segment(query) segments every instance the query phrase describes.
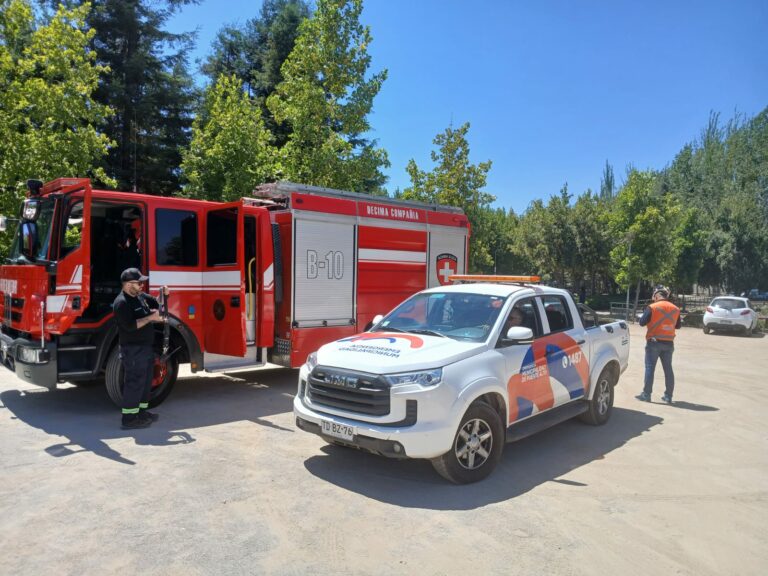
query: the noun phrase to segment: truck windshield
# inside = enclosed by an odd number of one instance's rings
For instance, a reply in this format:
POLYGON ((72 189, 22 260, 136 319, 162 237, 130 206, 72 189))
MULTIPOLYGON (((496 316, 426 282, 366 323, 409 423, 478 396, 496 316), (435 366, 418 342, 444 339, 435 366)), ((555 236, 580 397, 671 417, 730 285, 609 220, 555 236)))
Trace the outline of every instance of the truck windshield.
POLYGON ((479 294, 447 292, 419 293, 403 303, 387 316, 373 330, 382 331, 393 330, 449 337, 454 339, 480 342, 486 340, 498 318, 505 300, 503 297, 479 294))
POLYGON ((35 221, 20 220, 16 232, 9 254, 8 261, 13 264, 31 264, 40 261, 47 261, 48 256, 55 204, 54 200, 46 198, 41 201, 39 215, 35 221))

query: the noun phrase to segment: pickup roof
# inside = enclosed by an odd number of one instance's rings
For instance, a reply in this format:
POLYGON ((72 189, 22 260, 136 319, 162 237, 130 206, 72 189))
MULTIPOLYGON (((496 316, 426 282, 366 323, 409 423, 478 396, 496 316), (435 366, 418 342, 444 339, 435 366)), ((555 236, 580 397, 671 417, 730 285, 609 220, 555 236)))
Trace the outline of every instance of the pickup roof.
POLYGON ((577 307, 568 291, 537 285, 488 282, 437 287, 417 293, 378 321, 369 331, 330 343, 310 355, 300 371, 294 411, 298 428, 321 435, 327 442, 359 448, 393 458, 430 458, 437 472, 453 483, 470 483, 486 477, 498 464, 506 441, 514 441, 575 416, 593 425, 603 425, 611 416, 615 386, 628 364, 629 334, 625 321, 598 326, 596 316, 584 307, 577 307))

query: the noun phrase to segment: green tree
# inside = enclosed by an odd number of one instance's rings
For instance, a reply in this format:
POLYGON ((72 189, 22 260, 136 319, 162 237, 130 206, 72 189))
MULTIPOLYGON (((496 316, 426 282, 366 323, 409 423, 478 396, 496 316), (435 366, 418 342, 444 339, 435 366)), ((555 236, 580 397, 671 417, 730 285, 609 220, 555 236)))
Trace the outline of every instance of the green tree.
POLYGON ((207 89, 202 109, 193 123, 193 133, 190 148, 184 152, 182 170, 187 183, 184 192, 191 197, 222 201, 232 200, 249 195, 256 185, 273 179, 276 171, 275 150, 270 144, 271 135, 264 127, 259 107, 243 90, 240 80, 233 75, 220 77, 217 83, 207 89))
POLYGON ((531 268, 527 271, 533 274, 540 275, 545 282, 551 281, 554 277, 553 273, 560 265, 555 260, 551 250, 548 237, 550 220, 545 203, 540 199, 535 199, 520 219, 516 232, 516 245, 518 250, 530 264, 531 268))
POLYGON ((266 102, 277 123, 288 123, 291 134, 281 151, 284 178, 315 185, 365 192, 372 192, 380 189, 385 180, 380 168, 389 166, 386 152, 362 136, 370 130, 367 116, 387 74, 385 70, 366 78, 371 58, 367 51, 372 38, 368 27, 361 26, 359 20, 363 0, 318 0, 316 10, 311 18, 302 22, 296 44, 281 69, 284 79, 266 102))
POLYGON ((615 184, 613 168, 606 159, 606 162, 601 180, 600 193, 600 198, 603 200, 611 200, 615 194, 615 184))
POLYGON ((86 26, 86 17, 90 8, 88 4, 69 10, 59 9, 47 24, 36 26, 31 6, 24 0, 1 0, 0 5, 0 185, 2 192, 0 211, 4 214, 16 215, 27 178, 47 180, 62 176, 89 176, 108 184, 112 184, 101 169, 94 167, 107 152, 110 141, 99 129, 111 113, 109 108, 95 101, 93 95, 105 67, 95 64, 95 56, 88 46, 95 32, 86 26))
MULTIPOLYGON (((575 288, 580 288, 585 278, 589 281, 593 294, 597 291, 598 278, 605 280, 610 277, 611 266, 610 253, 613 246, 608 227, 608 213, 609 200, 604 200, 602 192, 600 197, 593 194, 589 190, 578 198, 574 206, 571 219, 574 236, 574 246, 576 254, 574 263, 575 275, 573 280, 575 288)), ((612 195, 605 197, 612 199, 612 195)))
POLYGON ((637 282, 635 301, 636 305, 640 284, 644 280, 650 282, 669 282, 672 277, 672 270, 676 256, 670 246, 670 241, 677 225, 680 211, 679 207, 670 195, 656 194, 656 174, 650 171, 639 171, 633 168, 628 174, 627 180, 614 201, 610 219, 610 229, 617 244, 611 251, 611 257, 616 271, 615 282, 626 288, 637 282))
POLYGON ((188 145, 194 105, 197 97, 185 59, 194 39, 194 34, 172 34, 164 29, 165 22, 180 8, 197 0, 94 0, 94 9, 89 16, 88 24, 97 31, 92 43, 100 64, 110 67, 111 74, 102 78, 96 94, 97 101, 114 107, 115 115, 109 119, 104 133, 116 143, 103 165, 107 173, 116 180, 120 189, 167 195, 180 190, 179 169, 182 149, 188 145))
POLYGON ((481 190, 486 186, 487 174, 491 167, 491 160, 472 165, 469 160, 470 149, 467 137, 470 126, 468 122, 456 129, 450 127, 434 138, 433 143, 438 149, 431 151, 431 159, 435 166, 431 172, 422 171, 412 158, 406 168, 412 184, 401 193, 403 198, 459 207, 463 209, 469 220, 472 227, 472 240, 470 244, 470 257, 469 268, 473 271, 485 270, 493 264, 492 247, 497 246, 496 233, 492 226, 493 219, 489 217, 489 208, 495 197, 481 190))
POLYGON ((287 140, 291 129, 287 123, 278 126, 266 105, 266 98, 272 94, 283 79, 281 67, 294 47, 300 24, 311 15, 308 5, 304 0, 265 0, 257 17, 250 19, 242 25, 227 25, 219 31, 213 45, 213 51, 202 65, 202 70, 214 83, 220 75, 234 75, 242 82, 247 93, 259 103, 266 127, 273 133, 275 146, 281 147, 287 140))
POLYGON ((673 265, 671 281, 672 286, 678 288, 675 292, 689 292, 693 284, 697 282, 704 261, 706 241, 706 234, 703 228, 702 217, 697 209, 691 208, 683 213, 673 235, 671 250, 675 257, 675 261, 673 265))

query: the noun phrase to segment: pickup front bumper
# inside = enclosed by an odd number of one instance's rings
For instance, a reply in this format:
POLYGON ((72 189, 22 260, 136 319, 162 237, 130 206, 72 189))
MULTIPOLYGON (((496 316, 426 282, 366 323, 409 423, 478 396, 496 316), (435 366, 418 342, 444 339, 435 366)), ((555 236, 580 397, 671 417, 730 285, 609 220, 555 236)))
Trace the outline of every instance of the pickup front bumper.
POLYGON ((418 386, 411 386, 390 390, 392 409, 388 416, 380 417, 375 421, 366 415, 343 411, 324 406, 313 405, 306 392, 308 370, 303 365, 299 375, 299 390, 294 400, 293 407, 297 427, 305 431, 319 435, 329 441, 359 448, 392 458, 432 458, 442 455, 450 449, 461 413, 454 414, 455 391, 444 384, 435 388, 425 389, 418 386), (322 434, 322 422, 333 422, 354 431, 352 437, 347 439, 322 434))
POLYGON ((6 368, 13 372, 23 381, 51 389, 55 388, 57 383, 57 362, 56 345, 52 342, 46 342, 42 348, 39 341, 34 341, 24 338, 15 338, 0 332, 0 362, 6 368))

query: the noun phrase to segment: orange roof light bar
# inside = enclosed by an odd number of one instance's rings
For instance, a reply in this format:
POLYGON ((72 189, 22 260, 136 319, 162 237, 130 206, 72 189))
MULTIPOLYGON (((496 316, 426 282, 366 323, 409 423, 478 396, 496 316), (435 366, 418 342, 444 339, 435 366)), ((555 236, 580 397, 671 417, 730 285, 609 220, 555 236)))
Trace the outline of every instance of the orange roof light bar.
POLYGON ((453 275, 449 277, 449 281, 458 282, 479 282, 502 283, 540 283, 540 276, 506 275, 453 275))

